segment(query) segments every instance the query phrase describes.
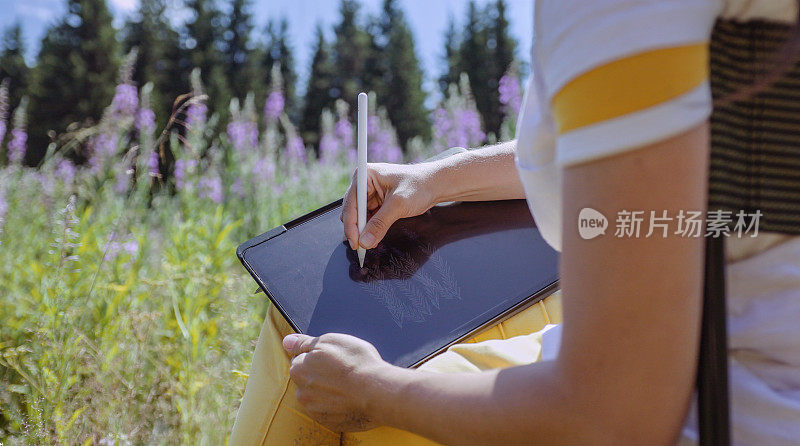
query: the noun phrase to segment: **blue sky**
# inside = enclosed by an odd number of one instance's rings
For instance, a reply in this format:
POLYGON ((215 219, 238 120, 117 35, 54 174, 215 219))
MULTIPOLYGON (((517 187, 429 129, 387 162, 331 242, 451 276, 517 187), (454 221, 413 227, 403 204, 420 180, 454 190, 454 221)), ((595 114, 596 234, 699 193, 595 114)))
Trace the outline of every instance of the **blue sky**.
MULTIPOLYGON (((338 20, 338 0, 253 0, 256 28, 260 32, 269 19, 287 16, 297 63, 296 69, 303 80, 308 69, 314 37, 314 28, 320 22, 330 38, 334 37, 330 26, 338 20)), ((450 14, 455 17, 457 25, 461 25, 468 5, 467 0, 400 0, 400 4, 405 12, 411 27, 426 76, 426 89, 432 92, 436 89, 433 81, 442 69, 443 38, 450 14)), ((63 14, 66 0, 0 0, 0 28, 4 28, 18 20, 22 23, 30 51, 29 58, 33 59, 41 38, 47 26, 63 14)), ((520 43, 517 56, 528 63, 532 36, 532 16, 533 0, 507 0, 512 33, 520 43)), ((136 8, 139 0, 107 0, 119 26, 127 15, 136 8)), ((362 0, 362 12, 377 13, 382 0, 362 0)), ((179 11, 175 11, 174 17, 179 21, 186 16, 179 11)), ((484 4, 489 0, 479 0, 478 4, 484 4)))

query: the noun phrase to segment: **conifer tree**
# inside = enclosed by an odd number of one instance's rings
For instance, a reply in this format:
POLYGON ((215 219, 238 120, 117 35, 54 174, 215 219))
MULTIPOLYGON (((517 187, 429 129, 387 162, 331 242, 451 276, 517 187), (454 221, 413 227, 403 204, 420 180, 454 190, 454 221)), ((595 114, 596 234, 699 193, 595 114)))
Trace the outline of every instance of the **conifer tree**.
POLYGON ((112 98, 119 61, 119 47, 112 21, 112 17, 104 0, 67 0, 67 15, 47 31, 43 39, 37 63, 32 76, 30 112, 30 149, 27 153, 26 162, 36 164, 41 160, 46 151, 49 139, 47 133, 51 130, 58 133, 64 132, 70 123, 88 119, 98 121, 112 98))
POLYGON ((128 54, 134 47, 139 49, 132 76, 136 85, 143 86, 151 81, 154 86, 150 100, 159 122, 164 122, 172 110, 173 103, 177 97, 189 91, 188 70, 188 62, 181 57, 179 33, 172 28, 167 18, 168 13, 166 0, 141 0, 136 12, 124 25, 124 51, 128 54))
POLYGON ((224 46, 224 17, 215 0, 188 0, 186 4, 193 16, 186 26, 186 40, 184 44, 188 60, 193 68, 199 68, 202 80, 207 89, 209 109, 225 117, 228 113, 228 107, 231 97, 230 88, 225 71, 223 52, 224 46))
POLYGON ((377 100, 381 107, 385 107, 389 118, 396 131, 401 147, 405 147, 407 142, 415 136, 421 136, 426 139, 430 138, 430 125, 424 103, 426 96, 423 90, 423 74, 416 54, 414 40, 405 18, 395 0, 384 0, 380 25, 380 42, 386 42, 378 47, 379 54, 385 59, 385 72, 380 83, 374 85, 378 96, 377 100))
POLYGON ((317 24, 316 33, 316 42, 306 90, 304 106, 300 122, 300 129, 304 140, 318 149, 319 141, 320 121, 323 110, 328 109, 332 110, 335 99, 331 94, 332 84, 334 76, 334 68, 329 45, 326 41, 321 27, 317 24))
POLYGON ((356 99, 359 92, 372 90, 375 85, 369 85, 364 81, 363 77, 370 54, 370 34, 362 28, 358 22, 360 5, 356 0, 340 0, 340 22, 334 28, 336 38, 333 44, 334 70, 333 88, 331 92, 334 99, 340 98, 346 101, 350 106, 350 112, 351 118, 355 116, 356 108, 356 99))
POLYGON ((273 84, 272 68, 275 64, 279 64, 285 100, 285 108, 288 114, 293 120, 297 118, 296 91, 297 75, 295 71, 294 55, 289 42, 288 22, 285 17, 278 21, 270 21, 266 27, 267 40, 265 45, 261 71, 266 75, 262 82, 265 87, 273 84))
POLYGON ((231 0, 229 22, 225 35, 225 49, 224 54, 226 74, 233 96, 244 100, 248 93, 262 89, 256 75, 255 54, 251 37, 253 28, 252 5, 252 0, 231 0))
POLYGON ((4 79, 8 79, 9 102, 8 104, 12 109, 17 106, 24 95, 25 90, 28 84, 30 70, 24 58, 25 50, 24 41, 22 37, 21 24, 17 23, 8 28, 4 33, 0 45, 0 82, 4 79))

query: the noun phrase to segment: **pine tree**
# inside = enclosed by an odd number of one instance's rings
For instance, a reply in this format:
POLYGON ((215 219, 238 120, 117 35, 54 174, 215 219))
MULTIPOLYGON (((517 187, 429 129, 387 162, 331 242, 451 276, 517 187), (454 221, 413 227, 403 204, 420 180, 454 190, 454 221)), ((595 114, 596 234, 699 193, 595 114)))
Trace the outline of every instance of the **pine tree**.
POLYGON ((488 43, 491 54, 491 67, 492 71, 489 86, 496 93, 491 96, 490 106, 487 113, 491 114, 491 119, 485 119, 486 129, 498 135, 503 119, 503 110, 499 95, 499 83, 504 74, 510 69, 515 58, 516 42, 509 34, 509 23, 506 17, 506 2, 502 0, 496 0, 494 7, 488 6, 491 10, 491 14, 486 14, 493 19, 488 26, 488 43))
MULTIPOLYGON (((467 73, 475 101, 482 118, 483 126, 487 133, 498 135, 503 118, 502 105, 499 100, 498 88, 500 79, 513 62, 516 43, 510 36, 508 32, 509 25, 506 16, 506 1, 499 0, 489 4, 481 11, 472 0, 469 5, 466 24, 456 57, 451 58, 458 71, 467 73)), ((447 76, 451 78, 453 74, 451 69, 447 76)))
POLYGON ((230 89, 225 72, 223 52, 224 46, 224 17, 215 0, 188 0, 186 4, 193 14, 192 18, 186 25, 186 40, 184 44, 188 59, 192 67, 200 69, 202 80, 207 89, 209 109, 225 117, 228 113, 228 107, 231 97, 230 89))
POLYGON ((375 86, 364 82, 363 77, 370 54, 370 36, 358 23, 358 14, 360 6, 356 0, 341 0, 340 7, 341 20, 334 28, 336 39, 333 45, 334 64, 335 68, 332 93, 334 98, 340 98, 346 101, 350 106, 351 118, 355 116, 356 110, 356 100, 359 92, 372 90, 375 86))
POLYGON ((267 40, 263 51, 263 55, 261 72, 267 74, 262 84, 267 86, 272 84, 273 80, 271 75, 273 66, 277 63, 280 67, 280 73, 282 80, 285 102, 285 109, 287 113, 293 120, 297 120, 296 91, 297 75, 294 68, 294 58, 292 49, 289 42, 288 22, 284 16, 279 22, 271 21, 268 24, 266 30, 267 40))
POLYGON ((28 84, 29 74, 30 70, 24 58, 25 49, 22 34, 21 25, 18 22, 7 29, 4 34, 2 40, 0 56, 0 82, 4 79, 8 79, 9 97, 9 105, 12 109, 18 105, 28 84))
POLYGON ((134 47, 138 48, 138 57, 134 66, 133 80, 140 87, 151 81, 154 86, 150 100, 159 122, 163 122, 171 114, 174 101, 180 95, 189 92, 188 72, 188 62, 181 58, 180 43, 180 36, 171 26, 167 18, 167 0, 140 0, 136 14, 125 24, 123 45, 126 53, 130 52, 134 47))
POLYGON ((481 115, 484 129, 491 130, 490 124, 495 117, 491 116, 492 102, 492 95, 495 94, 490 85, 492 70, 490 64, 491 56, 487 44, 487 30, 483 19, 483 11, 479 10, 474 0, 469 3, 466 25, 464 29, 463 39, 459 48, 458 65, 459 71, 468 74, 470 86, 477 108, 481 115))
POLYGON ((318 149, 319 142, 320 122, 322 112, 326 109, 331 109, 336 99, 331 95, 332 84, 334 76, 334 68, 330 49, 321 27, 317 24, 316 33, 316 42, 306 90, 305 102, 300 122, 300 127, 303 139, 318 149))
POLYGON ((66 17, 48 30, 42 42, 37 64, 33 72, 33 85, 31 89, 29 150, 26 160, 29 164, 38 163, 46 152, 49 131, 64 132, 70 123, 88 120, 99 120, 114 94, 114 87, 119 61, 118 43, 116 39, 116 32, 112 25, 112 17, 104 0, 68 0, 68 11, 66 17))
POLYGON ((380 84, 375 85, 378 103, 387 110, 389 118, 396 130, 401 147, 405 147, 407 142, 415 136, 421 136, 426 139, 430 139, 430 125, 424 103, 426 96, 422 88, 423 76, 415 50, 413 37, 403 14, 395 0, 384 0, 380 30, 381 34, 380 38, 385 44, 379 48, 379 54, 386 59, 386 71, 380 84))
POLYGON ((460 74, 459 69, 460 65, 459 56, 459 48, 460 42, 459 37, 456 31, 455 21, 452 15, 449 17, 448 26, 445 35, 445 50, 443 58, 446 65, 446 71, 438 78, 439 88, 442 94, 446 96, 448 93, 450 84, 458 83, 460 74))
POLYGON ((247 94, 261 88, 256 75, 255 54, 251 37, 253 28, 252 5, 252 0, 231 0, 230 20, 225 33, 225 49, 224 54, 226 73, 233 96, 243 100, 247 94))

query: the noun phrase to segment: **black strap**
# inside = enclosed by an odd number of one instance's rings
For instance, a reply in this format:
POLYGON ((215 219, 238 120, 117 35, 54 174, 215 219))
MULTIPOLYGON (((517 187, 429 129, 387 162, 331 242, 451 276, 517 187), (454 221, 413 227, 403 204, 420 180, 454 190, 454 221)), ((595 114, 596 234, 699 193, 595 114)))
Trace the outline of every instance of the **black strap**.
POLYGON ((730 420, 728 394, 727 330, 726 321, 724 244, 722 237, 706 237, 704 294, 697 380, 698 417, 699 429, 699 443, 703 446, 726 446, 730 444, 730 420))

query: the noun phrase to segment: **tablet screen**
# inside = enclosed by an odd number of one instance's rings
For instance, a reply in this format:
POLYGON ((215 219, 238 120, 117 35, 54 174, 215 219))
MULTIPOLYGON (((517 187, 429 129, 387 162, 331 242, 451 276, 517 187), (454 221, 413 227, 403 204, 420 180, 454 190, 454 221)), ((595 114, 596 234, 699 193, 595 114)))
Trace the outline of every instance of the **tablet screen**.
POLYGON ((339 206, 288 227, 286 231, 265 241, 247 244, 240 256, 243 262, 291 324, 300 332, 315 336, 330 332, 347 333, 372 342, 385 360, 399 366, 411 366, 514 308, 522 302, 540 294, 557 280, 558 255, 540 236, 524 200, 490 202, 462 203, 435 207, 423 215, 397 221, 377 247, 367 251, 364 268, 359 268, 357 256, 344 239, 339 206))

